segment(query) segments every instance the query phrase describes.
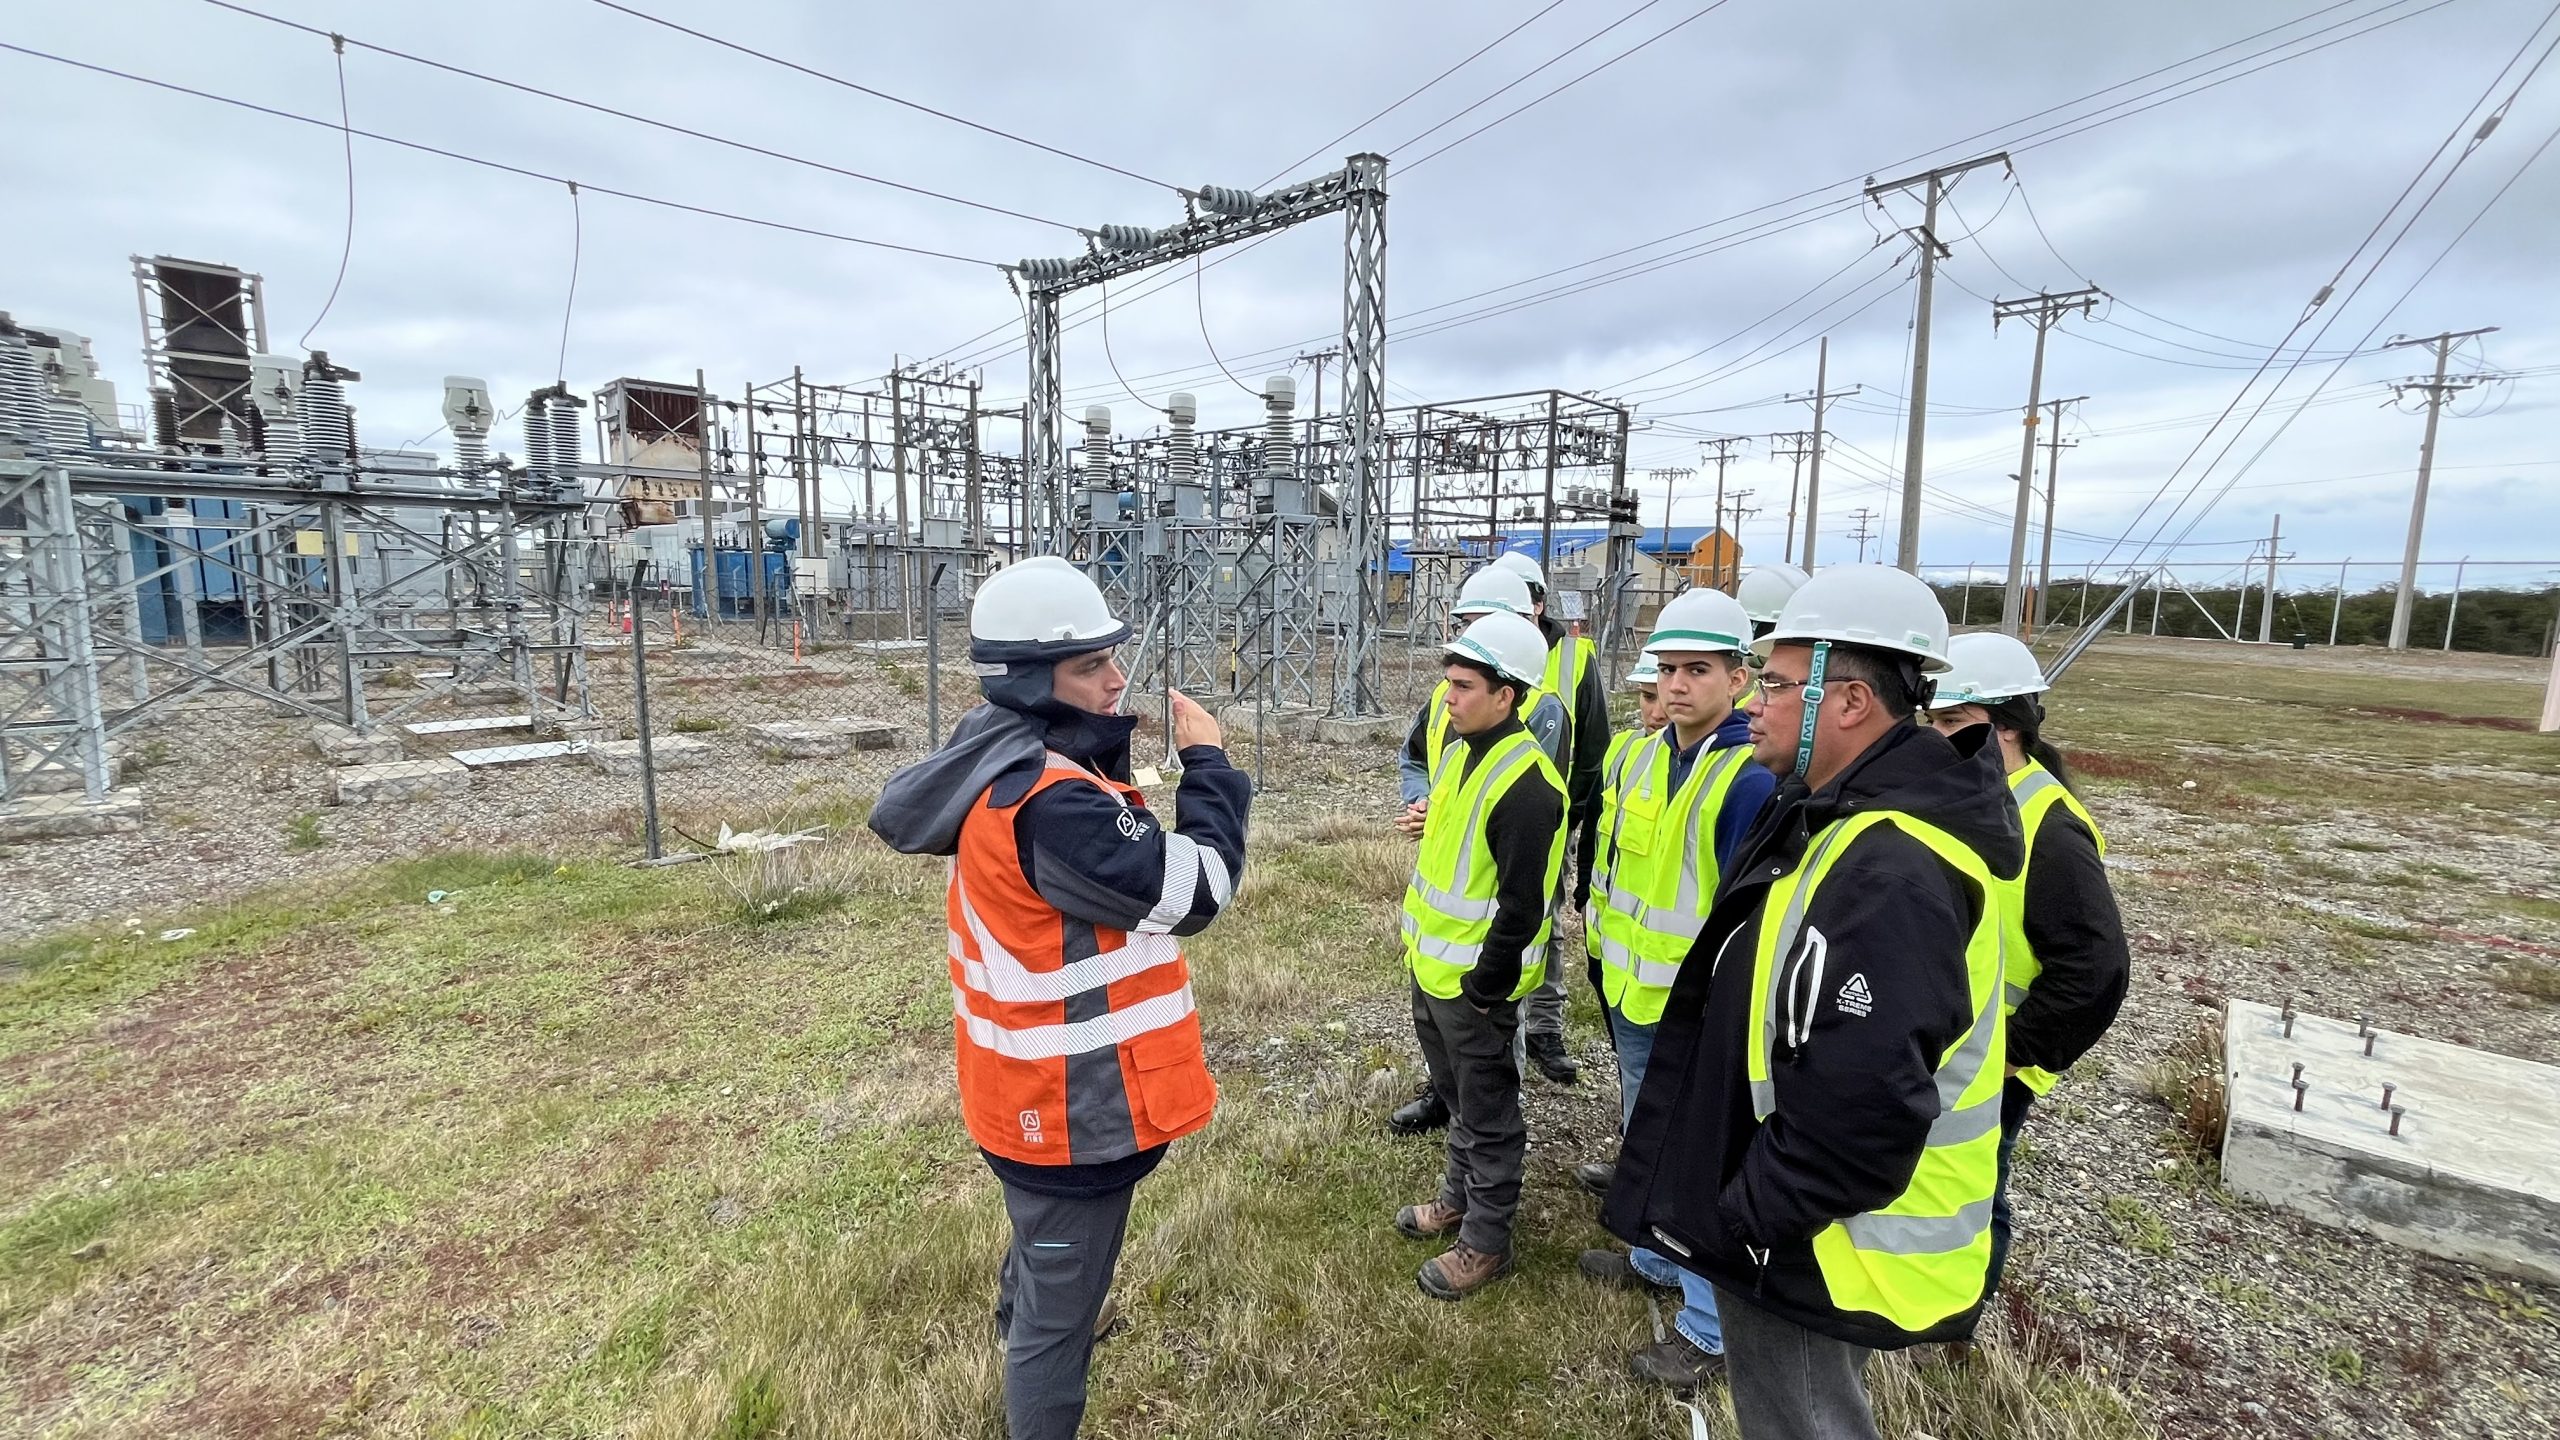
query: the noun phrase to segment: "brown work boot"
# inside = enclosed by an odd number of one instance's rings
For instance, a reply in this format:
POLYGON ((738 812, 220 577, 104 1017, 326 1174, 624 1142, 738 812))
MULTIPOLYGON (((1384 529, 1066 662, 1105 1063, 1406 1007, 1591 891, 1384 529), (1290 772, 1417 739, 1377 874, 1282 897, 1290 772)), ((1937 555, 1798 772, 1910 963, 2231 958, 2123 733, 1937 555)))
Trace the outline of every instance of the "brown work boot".
POLYGON ((1462 1242, 1420 1267, 1417 1276, 1419 1287, 1434 1298, 1449 1301, 1460 1300, 1508 1272, 1512 1262, 1509 1254, 1498 1255, 1473 1249, 1462 1242))
POLYGON ((1401 1208, 1395 1219, 1395 1228, 1407 1238, 1421 1240, 1437 1239, 1458 1229, 1464 1218, 1464 1211, 1436 1200, 1401 1208))

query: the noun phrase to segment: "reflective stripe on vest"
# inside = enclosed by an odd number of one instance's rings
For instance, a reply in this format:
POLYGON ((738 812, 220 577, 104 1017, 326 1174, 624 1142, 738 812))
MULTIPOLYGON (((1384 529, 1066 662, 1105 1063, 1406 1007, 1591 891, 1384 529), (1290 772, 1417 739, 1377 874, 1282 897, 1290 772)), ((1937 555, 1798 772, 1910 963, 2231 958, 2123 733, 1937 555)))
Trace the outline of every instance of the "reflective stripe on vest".
POLYGON ((1812 896, 1861 833, 1887 823, 1920 841, 1975 888, 1982 903, 1965 952, 1973 1023, 1936 1063, 1938 1111, 1911 1179, 1899 1196, 1876 1210, 1832 1224, 1813 1237, 1812 1248, 1831 1303, 1843 1311, 1871 1313, 1908 1332, 1919 1333, 1979 1302, 1987 1275, 2005 1050, 2001 971, 2004 918, 1997 884, 1975 852, 1938 828, 1899 812, 1869 812, 1835 822, 1814 837, 1800 866, 1773 884, 1762 909, 1751 1000, 1754 1041, 1745 1048, 1746 1068, 1754 1115, 1764 1123, 1777 1108, 1773 1073, 1777 1053, 1807 1044, 1818 1005, 1853 978, 1833 973, 1826 937, 1805 925, 1812 896))
POLYGON ((1647 1025, 1659 1022, 1680 966, 1699 935, 1721 879, 1712 836, 1726 796, 1753 757, 1749 745, 1728 746, 1698 756, 1677 792, 1665 796, 1677 736, 1668 726, 1637 747, 1618 792, 1604 905, 1597 912, 1603 1000, 1630 1024, 1647 1025))
POLYGON ((965 1121, 974 1140, 989 1152, 1032 1164, 1096 1164, 1123 1158, 1201 1128, 1214 1111, 1215 1088, 1206 1068, 1188 969, 1174 937, 1152 928, 1125 932, 1068 917, 1039 897, 1023 874, 1014 821, 1021 806, 1054 784, 1092 783, 1127 808, 1138 793, 1052 752, 1030 790, 1010 807, 981 803, 967 812, 949 869, 946 935, 958 1077, 965 1121))
POLYGON ((1591 894, 1605 899, 1615 825, 1617 797, 1625 781, 1629 762, 1652 732, 1632 730, 1618 732, 1612 736, 1603 760, 1601 802, 1597 813, 1591 894))
MULTIPOLYGON (((1463 976, 1475 966, 1498 909, 1498 882, 1485 840, 1485 825, 1495 805, 1514 785, 1534 777, 1562 794, 1563 784, 1553 763, 1525 730, 1504 737, 1466 774, 1467 745, 1449 746, 1434 774, 1420 849, 1403 903, 1400 928, 1405 957, 1419 987, 1442 1000, 1458 997, 1463 976)), ((1542 982, 1553 925, 1551 910, 1522 954, 1522 976, 1512 998, 1519 998, 1542 982)), ((1553 896, 1561 876, 1565 826, 1559 826, 1550 844, 1543 893, 1553 896)))
POLYGON ((1589 639, 1568 633, 1550 645, 1542 680, 1543 690, 1559 698, 1565 717, 1560 752, 1567 767, 1578 750, 1574 728, 1578 720, 1578 699, 1583 678, 1596 659, 1596 649, 1589 639))
MULTIPOLYGON (((2090 832, 2103 858, 2106 842, 2086 807, 2046 768, 2032 761, 2009 776, 2010 787, 2019 809, 2028 866, 2032 864, 2035 843, 2042 823, 2057 805, 2068 809, 2090 832)), ((2042 967, 2028 942, 2024 925, 2027 885, 2027 871, 2023 864, 2017 878, 1998 882, 2004 913, 2004 1013, 2013 1014, 2023 1004, 2042 967)), ((2047 1094, 2060 1082, 2058 1073, 2035 1067, 2020 1067, 2016 1077, 2039 1096, 2047 1094)))

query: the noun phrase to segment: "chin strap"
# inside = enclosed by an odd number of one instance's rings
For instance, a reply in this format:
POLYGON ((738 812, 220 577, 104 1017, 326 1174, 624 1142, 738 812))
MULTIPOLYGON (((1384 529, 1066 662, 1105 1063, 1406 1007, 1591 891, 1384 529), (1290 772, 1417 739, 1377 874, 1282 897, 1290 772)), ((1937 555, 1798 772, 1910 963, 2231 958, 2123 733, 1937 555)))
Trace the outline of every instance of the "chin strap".
POLYGON ((1818 711, 1823 699, 1830 641, 1816 641, 1813 646, 1808 676, 1801 695, 1802 718, 1793 775, 1801 780, 1807 778, 1813 758, 1818 711))

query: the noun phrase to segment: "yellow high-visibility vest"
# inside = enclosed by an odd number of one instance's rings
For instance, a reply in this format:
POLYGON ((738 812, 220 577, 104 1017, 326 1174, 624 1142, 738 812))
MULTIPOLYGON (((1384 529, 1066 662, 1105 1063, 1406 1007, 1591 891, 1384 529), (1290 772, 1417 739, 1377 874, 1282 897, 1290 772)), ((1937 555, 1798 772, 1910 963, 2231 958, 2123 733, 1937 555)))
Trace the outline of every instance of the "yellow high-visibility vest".
MULTIPOLYGON (((2066 808, 2089 829, 2103 858, 2107 845, 2088 809, 2049 770, 2032 761, 2007 777, 2020 812, 2027 859, 2030 864, 2039 827, 2057 805, 2066 808)), ((1999 881, 2005 926, 2003 1015, 2015 1014, 2043 966, 2027 941, 2024 925, 2027 875, 2025 863, 2014 879, 1999 881)), ((2050 1092, 2061 1078, 2057 1073, 2035 1067, 2021 1067, 2016 1076, 2040 1097, 2050 1092)))
MULTIPOLYGON (((1553 788, 1561 804, 1563 786, 1559 771, 1530 734, 1517 730, 1499 741, 1468 771, 1466 745, 1450 745, 1437 764, 1414 872, 1404 898, 1400 927, 1406 961, 1418 985, 1427 994, 1443 999, 1459 998, 1461 979, 1475 966, 1496 914, 1498 879, 1485 834, 1494 806, 1517 784, 1544 784, 1553 788)), ((1520 979, 1509 998, 1517 1000, 1542 984, 1554 925, 1551 905, 1522 956, 1520 979)), ((1566 826, 1559 824, 1550 843, 1541 895, 1555 895, 1562 872, 1566 826)))
POLYGON ((1716 820, 1736 780, 1754 759, 1750 745, 1734 745, 1700 754, 1675 793, 1669 783, 1677 735, 1668 725, 1634 747, 1611 803, 1604 803, 1604 822, 1610 825, 1606 882, 1595 880, 1603 1000, 1625 1020, 1636 1025, 1658 1024, 1680 965, 1696 941, 1721 884, 1713 838, 1716 820))
POLYGON ((1753 1114, 1764 1124, 1777 1107, 1772 1063, 1779 1046, 1801 1044, 1811 1027, 1813 998, 1863 984, 1863 974, 1839 975, 1818 932, 1805 933, 1805 918, 1815 893, 1861 833, 1888 824, 1921 842, 1980 892, 1982 904, 1965 952, 1974 1022, 1935 1062, 1938 1115, 1909 1184, 1886 1206, 1827 1225, 1811 1243, 1831 1303, 1841 1311, 1871 1313, 1907 1332, 1919 1333, 1978 1304, 1987 1279, 2005 1061, 2005 1013, 2001 1004, 2003 913, 1997 883, 1977 853, 1944 831, 1899 811, 1870 811, 1833 822, 1812 837, 1798 867, 1772 885, 1763 902, 1753 962, 1750 1027, 1744 1050, 1753 1114))

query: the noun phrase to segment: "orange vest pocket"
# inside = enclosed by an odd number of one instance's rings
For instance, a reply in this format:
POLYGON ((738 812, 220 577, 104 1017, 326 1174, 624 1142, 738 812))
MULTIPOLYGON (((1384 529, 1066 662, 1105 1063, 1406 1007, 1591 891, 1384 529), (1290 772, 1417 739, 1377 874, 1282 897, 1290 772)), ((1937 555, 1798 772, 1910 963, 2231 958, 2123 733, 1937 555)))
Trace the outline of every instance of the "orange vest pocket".
POLYGON ((1187 1133, 1205 1122, 1216 1105, 1216 1087, 1205 1065, 1198 1023, 1195 1017, 1183 1024, 1133 1038, 1125 1047, 1129 1067, 1149 1125, 1168 1136, 1187 1133))

